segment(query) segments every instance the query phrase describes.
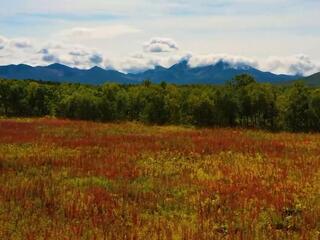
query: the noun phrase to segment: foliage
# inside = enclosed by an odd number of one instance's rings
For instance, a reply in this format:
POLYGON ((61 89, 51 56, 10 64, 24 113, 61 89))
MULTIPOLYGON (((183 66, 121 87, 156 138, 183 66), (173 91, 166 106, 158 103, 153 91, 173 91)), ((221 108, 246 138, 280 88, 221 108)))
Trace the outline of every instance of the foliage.
POLYGON ((308 88, 301 83, 295 83, 291 86, 283 87, 266 84, 257 83, 253 77, 243 74, 236 77, 224 86, 199 85, 177 86, 163 82, 159 85, 153 84, 147 80, 140 85, 129 85, 107 84, 100 86, 92 86, 76 84, 53 84, 31 81, 0 80, 0 115, 11 117, 30 117, 53 116, 81 120, 90 120, 106 122, 133 121, 138 121, 150 124, 164 125, 168 124, 183 125, 193 125, 205 127, 219 127, 223 126, 267 129, 272 130, 302 131, 307 132, 320 130, 319 89, 308 88))
MULTIPOLYGON (((148 126, 137 123, 101 123, 44 118, 40 119, 0 119, 0 239, 45 239, 49 240, 76 239, 191 239, 195 240, 226 239, 320 239, 320 220, 320 134, 274 133, 258 130, 224 129, 198 129, 175 126, 148 126)), ((93 93, 88 91, 85 99, 95 97, 93 93)), ((200 96, 203 102, 209 99, 208 95, 200 96)), ((318 93, 314 93, 314 104, 318 101, 318 93)))

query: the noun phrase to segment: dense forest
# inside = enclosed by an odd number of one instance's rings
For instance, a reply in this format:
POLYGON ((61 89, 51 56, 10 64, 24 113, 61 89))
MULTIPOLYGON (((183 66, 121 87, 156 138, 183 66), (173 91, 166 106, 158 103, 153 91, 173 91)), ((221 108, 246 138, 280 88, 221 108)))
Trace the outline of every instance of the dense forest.
POLYGON ((257 83, 250 75, 239 75, 223 86, 199 85, 179 86, 168 84, 164 82, 158 85, 145 81, 138 85, 107 84, 100 86, 93 86, 77 84, 61 84, 28 80, 24 81, 0 79, 0 116, 13 117, 31 117, 52 116, 63 118, 109 122, 114 121, 139 121, 152 124, 177 124, 213 127, 237 127, 260 128, 274 130, 303 131, 320 131, 320 89, 308 88, 302 83, 295 83, 290 86, 279 86, 257 83))

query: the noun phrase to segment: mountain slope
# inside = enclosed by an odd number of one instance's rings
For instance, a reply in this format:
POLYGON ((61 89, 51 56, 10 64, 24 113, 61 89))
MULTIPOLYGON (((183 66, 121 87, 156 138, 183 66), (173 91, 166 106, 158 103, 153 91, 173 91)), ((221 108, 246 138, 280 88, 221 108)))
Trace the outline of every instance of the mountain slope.
POLYGON ((308 77, 306 77, 302 80, 308 85, 313 86, 320 86, 320 72, 318 73, 316 73, 308 77))
POLYGON ((280 83, 298 79, 301 77, 286 75, 278 75, 268 72, 264 72, 246 65, 236 66, 232 66, 231 64, 221 61, 213 65, 191 68, 185 60, 168 68, 158 66, 153 69, 144 72, 133 74, 126 74, 113 70, 107 70, 97 67, 85 70, 74 68, 59 64, 53 64, 48 66, 34 67, 22 64, 16 65, 0 66, 0 77, 12 79, 29 79, 61 82, 80 83, 99 85, 108 82, 115 82, 125 84, 131 83, 135 84, 147 79, 157 83, 164 81, 176 84, 222 84, 230 80, 237 75, 245 73, 252 75, 259 82, 280 83))
POLYGON ((79 83, 92 84, 96 85, 105 83, 106 82, 110 82, 127 83, 134 82, 134 79, 130 79, 124 74, 114 70, 105 70, 101 68, 95 67, 88 70, 83 70, 75 68, 71 68, 67 66, 59 64, 53 64, 48 66, 42 67, 33 67, 26 65, 18 65, 0 66, 0 77, 12 79, 29 79, 51 81, 60 82, 79 83))

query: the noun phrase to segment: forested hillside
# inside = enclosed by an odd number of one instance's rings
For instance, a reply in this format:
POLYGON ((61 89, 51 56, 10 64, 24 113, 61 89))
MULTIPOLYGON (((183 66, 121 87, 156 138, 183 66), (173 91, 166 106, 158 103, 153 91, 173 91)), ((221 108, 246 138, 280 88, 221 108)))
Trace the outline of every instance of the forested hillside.
POLYGON ((277 130, 302 131, 320 131, 320 89, 309 88, 300 83, 296 83, 291 86, 276 86, 258 83, 248 75, 239 75, 224 86, 196 85, 180 86, 164 83, 157 85, 145 80, 142 84, 132 86, 128 85, 108 84, 100 86, 93 86, 77 84, 66 84, 46 83, 34 81, 0 80, 0 115, 11 117, 28 117, 51 116, 63 118, 109 122, 114 121, 139 121, 152 124, 176 124, 217 127, 224 126, 237 127, 250 127, 277 130))

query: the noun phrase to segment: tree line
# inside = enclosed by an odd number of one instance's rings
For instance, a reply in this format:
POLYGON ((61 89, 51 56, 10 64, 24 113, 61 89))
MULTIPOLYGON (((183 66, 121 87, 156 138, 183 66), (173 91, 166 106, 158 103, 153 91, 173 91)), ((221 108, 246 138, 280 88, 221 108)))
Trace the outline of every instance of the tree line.
POLYGON ((0 79, 0 115, 8 117, 31 117, 52 116, 63 118, 108 122, 119 121, 139 121, 151 124, 177 124, 213 127, 235 127, 258 128, 274 130, 303 131, 320 131, 320 89, 310 88, 301 83, 295 83, 290 86, 278 86, 258 83, 251 76, 244 74, 236 77, 223 86, 200 85, 177 86, 163 82, 157 85, 145 80, 139 85, 106 84, 101 86, 95 86, 76 84, 65 84, 34 81, 30 80, 22 81, 0 79))

